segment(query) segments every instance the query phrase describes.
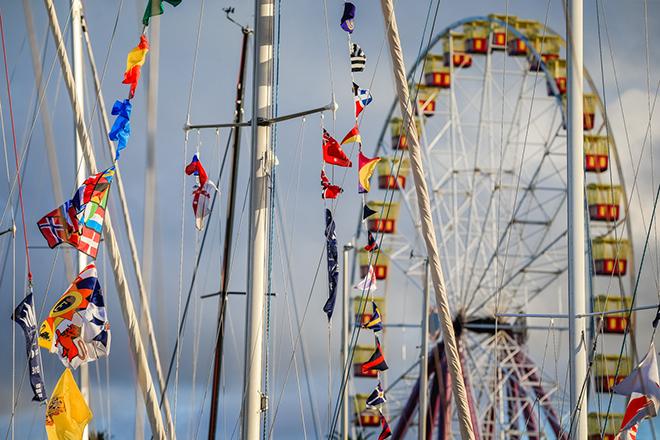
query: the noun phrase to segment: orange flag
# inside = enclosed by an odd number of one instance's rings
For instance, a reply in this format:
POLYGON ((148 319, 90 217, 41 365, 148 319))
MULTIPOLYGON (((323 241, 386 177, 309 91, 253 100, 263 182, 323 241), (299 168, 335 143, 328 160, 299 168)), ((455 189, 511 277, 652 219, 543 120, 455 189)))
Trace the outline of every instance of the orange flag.
POLYGON ((126 64, 126 68, 122 83, 130 85, 129 99, 133 98, 135 91, 141 72, 141 68, 146 59, 146 55, 149 50, 149 44, 145 35, 141 35, 139 44, 128 53, 126 64))

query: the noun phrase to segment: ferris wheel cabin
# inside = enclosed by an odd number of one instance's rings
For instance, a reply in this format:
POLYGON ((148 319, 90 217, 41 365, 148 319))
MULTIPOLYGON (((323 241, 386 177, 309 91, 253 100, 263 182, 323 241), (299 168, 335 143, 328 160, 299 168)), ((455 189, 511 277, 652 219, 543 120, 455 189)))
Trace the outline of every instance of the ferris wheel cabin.
POLYGON ((425 57, 424 72, 424 85, 431 87, 435 87, 445 89, 450 88, 451 84, 451 75, 449 66, 445 66, 444 58, 442 55, 430 54, 425 57))
MULTIPOLYGON (((604 313, 628 309, 632 306, 632 300, 629 296, 609 295, 600 295, 594 298, 593 311, 596 313, 604 313)), ((604 333, 619 334, 624 334, 628 326, 628 312, 624 311, 625 312, 609 313, 597 319, 602 322, 602 330, 604 333)))
MULTIPOLYGON (((395 117, 390 120, 391 140, 391 145, 392 149, 397 150, 408 150, 407 131, 407 127, 404 127, 402 118, 398 117, 395 117)), ((418 134, 421 132, 421 123, 419 117, 414 117, 414 122, 416 126, 418 134)))
POLYGON ((377 280, 383 280, 387 278, 389 263, 389 257, 386 252, 381 251, 378 254, 377 260, 371 257, 371 253, 363 249, 358 251, 358 256, 360 267, 360 275, 363 279, 367 275, 370 263, 373 268, 375 276, 377 280))
POLYGON ((610 237, 599 237, 592 240, 592 250, 594 262, 595 275, 612 276, 620 277, 625 275, 627 271, 627 260, 630 253, 630 244, 628 240, 623 240, 610 237))
POLYGON ((354 315, 356 325, 364 325, 372 319, 373 315, 373 309, 370 303, 372 301, 376 304, 382 319, 385 320, 386 302, 384 297, 373 297, 368 301, 362 301, 361 296, 357 296, 352 299, 354 315))
POLYGON ((448 37, 443 38, 443 49, 445 66, 449 67, 451 62, 451 66, 455 68, 469 68, 472 64, 472 57, 467 50, 466 34, 455 32, 450 32, 448 37))
POLYGON ((378 178, 378 188, 382 190, 397 190, 406 188, 406 183, 410 168, 410 163, 408 158, 404 158, 400 159, 395 157, 382 157, 377 166, 378 178))
POLYGON ((585 171, 593 173, 601 173, 608 170, 609 163, 609 142, 607 136, 599 135, 593 135, 585 134, 584 137, 585 165, 585 171))
POLYGON ((623 191, 621 185, 615 185, 591 183, 587 187, 587 197, 590 220, 600 222, 611 222, 619 220, 620 216, 620 202, 623 191))
POLYGON ((361 393, 354 396, 355 419, 354 423, 359 426, 366 427, 376 427, 380 426, 380 412, 375 408, 365 406, 369 394, 361 394, 361 393))

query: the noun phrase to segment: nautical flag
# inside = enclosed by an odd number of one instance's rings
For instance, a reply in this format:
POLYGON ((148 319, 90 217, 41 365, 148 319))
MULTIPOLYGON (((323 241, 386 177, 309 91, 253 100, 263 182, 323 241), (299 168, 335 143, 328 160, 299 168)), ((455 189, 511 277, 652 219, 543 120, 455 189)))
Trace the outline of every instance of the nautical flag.
POLYGON ((136 87, 140 77, 142 65, 145 63, 146 55, 149 50, 149 44, 145 34, 140 35, 140 41, 138 45, 130 51, 127 57, 125 73, 122 83, 130 85, 129 100, 134 97, 136 87))
POLYGON ((355 125, 346 135, 341 142, 341 145, 343 145, 351 143, 361 143, 362 141, 357 123, 355 125))
POLYGON ((352 162, 348 158, 337 141, 329 135, 329 133, 323 128, 322 146, 323 152, 323 159, 326 163, 342 167, 352 167, 352 162))
POLYGON ((35 312, 33 304, 33 294, 29 293, 17 306, 12 316, 12 320, 19 324, 23 331, 25 336, 27 356, 29 368, 30 382, 33 392, 33 401, 42 402, 47 399, 44 384, 41 375, 42 362, 38 342, 35 312))
POLYGON ((377 163, 380 161, 380 157, 370 158, 364 155, 359 150, 358 159, 358 193, 368 193, 370 190, 370 179, 375 170, 377 163))
POLYGON ((362 89, 355 83, 353 83, 354 98, 355 106, 355 114, 356 120, 365 107, 371 103, 373 99, 368 89, 362 89))
POLYGON ((354 286, 354 289, 363 292, 365 291, 370 292, 377 290, 376 279, 375 273, 373 268, 374 267, 370 265, 368 269, 368 273, 358 284, 354 286))
POLYGON ((368 244, 363 248, 368 252, 372 252, 379 249, 379 247, 377 241, 374 236, 371 232, 368 232, 368 244))
POLYGON ((361 371, 364 375, 371 370, 384 371, 389 368, 385 361, 384 355, 383 355, 378 337, 375 337, 376 341, 376 347, 375 351, 369 359, 368 361, 361 365, 361 371))
POLYGON ((114 166, 88 177, 78 189, 72 198, 40 219, 37 224, 49 247, 53 248, 63 243, 67 243, 93 258, 97 255, 108 198, 110 186, 115 172, 114 166))
POLYGON ((195 226, 200 231, 204 230, 205 219, 210 213, 211 203, 210 196, 212 190, 218 190, 210 180, 202 186, 195 184, 192 194, 192 202, 193 212, 195 216, 195 226))
POLYGON ((82 271, 51 309, 47 318, 41 325, 39 332, 39 345, 58 355, 65 367, 75 369, 80 365, 108 355, 110 350, 110 325, 107 318, 101 287, 97 277, 97 270, 95 264, 91 263, 82 271))
POLYGON ((153 0, 149 0, 144 13, 142 22, 146 26, 148 26, 150 17, 161 15, 164 13, 163 2, 164 1, 168 3, 174 7, 178 6, 182 0, 156 0, 158 5, 154 8, 153 0))
POLYGON ((196 175, 199 179, 199 184, 201 188, 207 183, 208 177, 206 172, 200 160, 199 159, 197 154, 194 154, 190 164, 186 165, 185 172, 187 175, 196 175))
POLYGON ((350 34, 354 31, 354 21, 356 9, 354 4, 349 2, 345 2, 344 7, 344 11, 340 21, 341 28, 350 34))
POLYGON ((48 440, 66 440, 81 439, 86 425, 91 421, 93 415, 79 389, 74 379, 70 369, 66 368, 63 372, 58 381, 51 397, 48 401, 45 420, 45 424, 48 440))
POLYGON ((372 301, 372 313, 371 317, 369 321, 363 325, 364 328, 369 329, 375 332, 378 332, 382 330, 382 321, 380 313, 375 302, 372 301))
POLYGON ((351 65, 351 72, 362 72, 365 67, 367 58, 364 52, 358 44, 352 42, 351 47, 350 55, 351 65))
POLYGON ((364 204, 363 207, 362 219, 363 221, 375 214, 378 212, 372 209, 366 204, 364 204))
POLYGON ((381 412, 380 414, 380 421, 382 429, 380 434, 378 438, 378 440, 384 440, 390 437, 392 434, 391 430, 385 418, 381 412))
POLYGON ((658 367, 654 343, 652 343, 648 353, 640 363, 625 379, 614 386, 613 393, 630 396, 634 392, 646 395, 650 397, 655 397, 660 403, 660 381, 658 373, 658 367))
POLYGON ((218 190, 212 182, 208 180, 208 176, 196 153, 190 163, 186 167, 184 172, 188 175, 194 175, 198 176, 198 184, 193 187, 192 198, 192 202, 193 212, 195 216, 195 226, 200 231, 204 229, 205 218, 210 212, 210 207, 211 203, 210 196, 212 190, 218 190))
POLYGON ((647 418, 655 417, 660 409, 660 382, 658 370, 657 360, 654 343, 652 343, 649 351, 639 365, 622 381, 613 387, 613 393, 630 396, 634 393, 642 394, 650 402, 644 406, 636 416, 636 423, 641 420, 647 418))
POLYGON ((132 105, 129 99, 125 99, 124 101, 117 100, 112 107, 111 114, 117 116, 110 131, 108 134, 110 140, 117 141, 117 145, 115 157, 115 160, 118 160, 120 156, 120 151, 126 148, 131 132, 130 121, 130 117, 132 109, 132 105))
POLYGON ((637 436, 638 424, 645 418, 650 417, 653 412, 653 402, 645 396, 637 393, 632 393, 631 399, 628 403, 621 425, 619 432, 615 438, 615 440, 635 440, 637 436))
POLYGON ((334 309, 336 298, 338 279, 338 262, 337 241, 335 233, 335 225, 330 209, 325 209, 325 220, 326 226, 325 231, 328 272, 328 298, 323 308, 329 320, 331 319, 334 309))
POLYGON ((332 185, 324 170, 321 170, 321 184, 322 190, 321 195, 322 199, 336 199, 339 194, 343 192, 342 188, 336 185, 332 185))
POLYGON ((385 397, 384 391, 381 385, 380 380, 374 390, 371 394, 370 394, 366 400, 366 406, 371 407, 376 407, 383 404, 387 401, 385 397))

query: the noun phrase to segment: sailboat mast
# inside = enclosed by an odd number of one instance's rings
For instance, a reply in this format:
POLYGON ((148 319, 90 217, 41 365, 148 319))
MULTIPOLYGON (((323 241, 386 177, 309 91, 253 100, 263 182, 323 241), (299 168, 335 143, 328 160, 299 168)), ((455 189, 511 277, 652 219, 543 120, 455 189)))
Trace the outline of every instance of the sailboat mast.
POLYGON ((265 277, 266 253, 268 239, 270 183, 269 179, 273 157, 270 149, 271 135, 271 125, 263 122, 271 118, 272 106, 273 36, 274 0, 255 0, 255 39, 253 69, 252 144, 250 199, 251 205, 249 245, 246 337, 245 344, 245 372, 243 402, 243 439, 252 440, 260 438, 260 423, 263 413, 267 408, 268 397, 262 391, 263 316, 266 281, 265 277))
MULTIPOLYGON (((72 28, 72 50, 73 72, 76 94, 79 101, 81 114, 84 115, 84 69, 82 31, 82 22, 83 16, 81 0, 71 0, 72 28)), ((76 121, 74 116, 73 124, 75 139, 74 170, 76 187, 80 186, 85 178, 86 167, 84 165, 84 160, 81 140, 77 133, 76 121)), ((89 377, 88 364, 82 364, 79 369, 80 379, 80 387, 81 393, 86 401, 90 403, 89 377)), ((77 258, 77 273, 81 272, 87 264, 87 256, 82 252, 76 252, 77 258)), ((82 440, 87 440, 89 437, 89 426, 86 425, 83 432, 82 440)))
POLYGON ((420 364, 419 393, 419 397, 418 440, 427 440, 427 419, 426 421, 428 402, 428 351, 429 311, 430 281, 429 262, 427 257, 425 262, 424 283, 422 307, 421 346, 420 364))
POLYGON ((567 157, 568 189, 568 278, 569 342, 570 398, 570 406, 575 415, 571 417, 571 438, 586 438, 587 434, 586 388, 583 392, 587 374, 586 332, 584 319, 576 317, 586 312, 586 293, 584 182, 583 123, 583 0, 569 0, 568 5, 567 30, 568 49, 567 60, 567 157))
MULTIPOLYGON (((237 126, 233 128, 232 164, 228 192, 229 196, 227 208, 221 279, 221 300, 219 310, 217 335, 215 348, 211 405, 209 417, 209 425, 208 440, 214 440, 216 434, 218 403, 223 356, 223 351, 225 328, 225 319, 228 297, 229 271, 231 260, 234 218, 239 161, 240 157, 241 127, 237 126)), ((241 55, 238 80, 236 90, 235 111, 234 122, 239 124, 243 117, 244 87, 249 36, 252 30, 247 27, 242 27, 242 38, 241 55)))
POLYGON ((389 45, 390 53, 401 113, 409 142, 409 153, 412 171, 417 197, 423 237, 425 242, 430 269, 444 340, 448 367, 450 372, 453 392, 456 403, 461 436, 463 440, 471 440, 475 439, 468 403, 468 397, 464 382, 453 325, 451 317, 439 252, 437 248, 437 241, 432 220, 429 192, 423 167, 421 152, 417 130, 413 120, 413 113, 408 88, 401 44, 392 0, 381 0, 381 6, 389 45))

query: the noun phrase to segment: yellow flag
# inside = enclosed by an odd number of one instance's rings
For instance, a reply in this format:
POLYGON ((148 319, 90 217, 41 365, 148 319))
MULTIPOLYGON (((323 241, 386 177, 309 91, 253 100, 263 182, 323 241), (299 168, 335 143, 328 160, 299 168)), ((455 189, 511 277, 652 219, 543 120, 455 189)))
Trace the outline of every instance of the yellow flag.
POLYGON ((92 413, 85 401, 74 379, 70 369, 66 368, 62 374, 47 404, 46 417, 46 429, 48 440, 80 440, 83 434, 84 428, 92 418, 92 413))

